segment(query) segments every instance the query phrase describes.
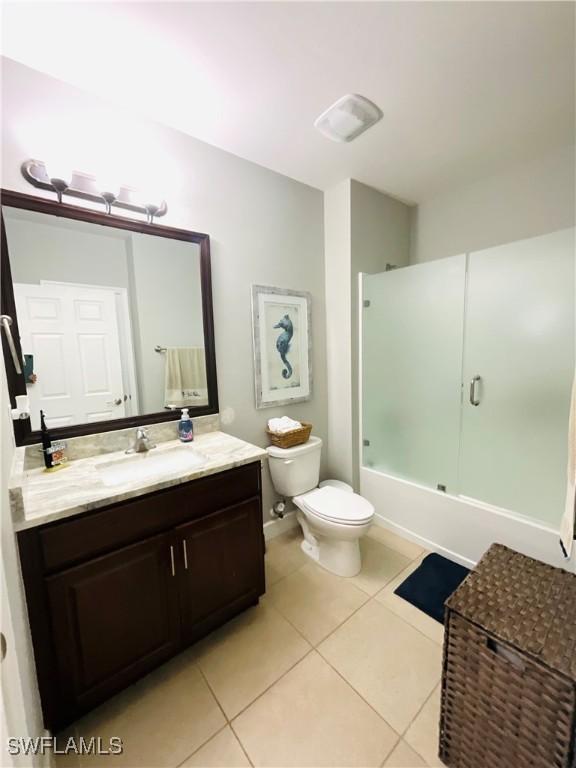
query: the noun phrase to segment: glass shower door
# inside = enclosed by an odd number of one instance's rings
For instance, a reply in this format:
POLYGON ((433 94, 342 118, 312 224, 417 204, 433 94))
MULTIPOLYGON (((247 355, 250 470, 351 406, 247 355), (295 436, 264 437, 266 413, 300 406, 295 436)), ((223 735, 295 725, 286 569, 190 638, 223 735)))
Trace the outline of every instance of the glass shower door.
POLYGON ((574 366, 574 328, 575 312, 574 289, 574 229, 570 229, 470 254, 468 268, 464 355, 464 386, 460 481, 460 494, 525 515, 557 527, 564 504, 569 403, 574 366))
POLYGON ((363 465, 432 487, 444 486, 448 492, 456 493, 461 406, 462 351, 466 256, 456 256, 432 262, 363 277, 362 392, 363 465))

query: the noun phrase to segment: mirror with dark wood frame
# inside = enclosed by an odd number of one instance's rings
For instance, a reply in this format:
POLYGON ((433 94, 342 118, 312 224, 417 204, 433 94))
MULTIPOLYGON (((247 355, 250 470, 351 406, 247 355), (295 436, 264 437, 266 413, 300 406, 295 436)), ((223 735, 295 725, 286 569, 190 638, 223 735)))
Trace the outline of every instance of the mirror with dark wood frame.
POLYGON ((18 445, 39 443, 40 409, 54 438, 65 438, 179 418, 182 407, 193 416, 217 413, 218 405, 212 303, 209 236, 94 211, 18 193, 2 191, 1 313, 12 318, 11 329, 15 350, 11 350, 8 335, 2 330, 2 345, 12 407, 17 395, 29 395, 31 418, 13 422, 18 445))

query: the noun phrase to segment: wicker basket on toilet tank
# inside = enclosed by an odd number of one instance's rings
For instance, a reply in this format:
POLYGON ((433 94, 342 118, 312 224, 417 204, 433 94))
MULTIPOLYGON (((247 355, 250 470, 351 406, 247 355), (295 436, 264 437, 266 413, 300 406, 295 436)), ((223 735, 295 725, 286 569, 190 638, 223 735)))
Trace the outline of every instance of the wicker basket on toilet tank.
POLYGON ((446 603, 444 654, 440 735, 440 759, 451 768, 575 768, 576 757, 576 576, 517 553, 495 543, 446 603))
POLYGON ((313 425, 307 422, 301 422, 301 427, 282 433, 276 433, 267 428, 266 431, 269 437, 271 443, 281 448, 290 448, 307 442, 310 437, 313 425))

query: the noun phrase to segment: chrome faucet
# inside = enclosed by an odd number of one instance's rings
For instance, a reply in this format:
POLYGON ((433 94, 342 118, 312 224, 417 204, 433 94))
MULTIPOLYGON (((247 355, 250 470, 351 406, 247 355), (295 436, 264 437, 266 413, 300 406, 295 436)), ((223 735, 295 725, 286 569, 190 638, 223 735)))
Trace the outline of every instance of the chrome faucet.
POLYGON ((142 427, 138 427, 135 434, 133 446, 125 451, 127 454, 145 452, 157 447, 156 445, 151 443, 147 431, 142 427))

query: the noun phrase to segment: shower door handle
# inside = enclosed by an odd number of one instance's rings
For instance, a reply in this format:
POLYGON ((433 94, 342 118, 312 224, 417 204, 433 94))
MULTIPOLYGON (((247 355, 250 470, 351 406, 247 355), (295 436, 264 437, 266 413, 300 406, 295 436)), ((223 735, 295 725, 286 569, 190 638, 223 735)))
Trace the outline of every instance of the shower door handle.
POLYGON ((476 396, 476 384, 481 381, 481 377, 479 375, 475 375, 472 379, 470 383, 469 396, 469 401, 471 405, 476 406, 480 405, 480 400, 476 396))

